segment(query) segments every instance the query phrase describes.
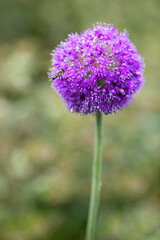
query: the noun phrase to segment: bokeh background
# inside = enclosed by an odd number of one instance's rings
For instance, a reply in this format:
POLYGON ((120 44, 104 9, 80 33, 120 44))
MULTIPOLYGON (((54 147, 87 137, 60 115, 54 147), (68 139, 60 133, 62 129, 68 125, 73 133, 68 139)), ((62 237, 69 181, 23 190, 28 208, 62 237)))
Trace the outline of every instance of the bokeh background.
POLYGON ((50 87, 47 75, 48 70, 51 66, 50 57, 51 50, 71 32, 79 32, 91 27, 93 23, 104 22, 112 24, 122 32, 124 28, 129 32, 131 41, 135 44, 140 54, 144 57, 146 66, 145 75, 146 80, 141 92, 129 107, 114 115, 104 116, 103 145, 103 180, 100 212, 97 233, 97 240, 160 240, 160 93, 160 26, 160 0, 116 0, 112 1, 104 0, 21 0, 0 0, 0 7, 0 240, 84 240, 89 198, 95 120, 93 116, 82 116, 69 113, 65 108, 60 98, 50 87))

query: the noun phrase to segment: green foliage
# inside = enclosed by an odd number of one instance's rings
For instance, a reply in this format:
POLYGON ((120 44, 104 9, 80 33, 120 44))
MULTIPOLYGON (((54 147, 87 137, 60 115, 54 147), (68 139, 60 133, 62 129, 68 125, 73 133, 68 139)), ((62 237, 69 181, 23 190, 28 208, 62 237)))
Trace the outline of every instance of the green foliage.
POLYGON ((101 205, 97 235, 98 240, 160 240, 160 187, 160 134, 160 103, 159 91, 160 85, 159 57, 160 47, 159 43, 160 33, 159 27, 160 15, 160 4, 158 0, 106 1, 102 0, 76 1, 36 0, 22 1, 18 0, 12 1, 6 0, 0 2, 0 133, 0 240, 59 240, 84 239, 90 190, 91 167, 94 138, 94 124, 95 120, 93 116, 84 117, 67 112, 61 100, 51 88, 46 73, 51 65, 49 52, 61 41, 65 39, 70 32, 81 31, 98 21, 112 23, 120 30, 127 29, 140 54, 145 58, 146 68, 145 75, 146 81, 141 93, 129 107, 116 114, 104 117, 103 146, 103 179, 101 205))

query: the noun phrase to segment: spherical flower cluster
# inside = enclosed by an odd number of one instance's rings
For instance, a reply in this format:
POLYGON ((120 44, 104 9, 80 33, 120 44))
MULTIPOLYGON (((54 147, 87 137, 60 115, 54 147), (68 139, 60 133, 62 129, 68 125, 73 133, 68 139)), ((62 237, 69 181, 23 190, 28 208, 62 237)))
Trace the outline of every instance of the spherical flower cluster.
POLYGON ((59 46, 51 53, 52 57, 52 67, 49 73, 49 77, 52 82, 52 87, 54 88, 64 101, 69 111, 74 112, 78 112, 83 114, 104 112, 104 114, 114 113, 123 107, 128 105, 132 99, 135 92, 140 89, 144 81, 143 78, 143 68, 144 66, 143 59, 139 56, 135 47, 130 41, 126 30, 122 33, 118 34, 118 32, 112 25, 100 24, 96 24, 93 29, 89 29, 78 35, 77 33, 68 35, 68 37, 65 42, 61 42, 59 46))

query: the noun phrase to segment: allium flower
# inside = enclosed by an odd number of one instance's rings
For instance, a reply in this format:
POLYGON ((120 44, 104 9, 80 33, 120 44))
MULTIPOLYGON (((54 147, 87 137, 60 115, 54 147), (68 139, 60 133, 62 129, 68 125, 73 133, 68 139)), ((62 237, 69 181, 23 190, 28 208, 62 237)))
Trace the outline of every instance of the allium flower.
POLYGON ((118 34, 118 30, 114 29, 112 25, 100 24, 96 24, 93 29, 89 29, 78 35, 77 33, 68 35, 68 37, 65 42, 61 42, 59 46, 51 53, 52 57, 52 63, 53 67, 50 70, 49 77, 51 81, 54 75, 54 74, 61 70, 62 74, 52 81, 52 87, 54 88, 64 101, 69 111, 74 112, 78 112, 83 114, 104 112, 104 114, 114 113, 119 109, 129 104, 132 99, 135 92, 140 89, 143 83, 143 69, 144 65, 143 60, 138 54, 136 49, 129 39, 126 30, 122 33, 118 34))

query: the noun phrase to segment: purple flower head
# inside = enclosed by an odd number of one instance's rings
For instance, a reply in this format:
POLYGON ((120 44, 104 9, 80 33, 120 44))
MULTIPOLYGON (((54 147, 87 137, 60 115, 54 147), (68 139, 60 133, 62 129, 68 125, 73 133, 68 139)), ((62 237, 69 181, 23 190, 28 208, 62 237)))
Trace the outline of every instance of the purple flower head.
POLYGON ((138 54, 136 49, 129 39, 126 30, 122 33, 118 34, 118 31, 111 25, 101 24, 97 24, 92 29, 88 29, 79 35, 77 33, 68 35, 68 38, 63 42, 51 53, 52 57, 52 67, 49 73, 49 77, 52 82, 52 87, 54 88, 64 101, 69 111, 74 112, 78 112, 83 114, 104 112, 105 114, 114 113, 119 109, 129 104, 132 99, 135 92, 140 89, 144 81, 143 76, 143 69, 144 65, 143 60, 138 54))

